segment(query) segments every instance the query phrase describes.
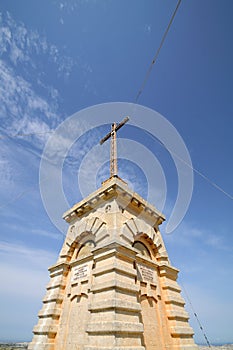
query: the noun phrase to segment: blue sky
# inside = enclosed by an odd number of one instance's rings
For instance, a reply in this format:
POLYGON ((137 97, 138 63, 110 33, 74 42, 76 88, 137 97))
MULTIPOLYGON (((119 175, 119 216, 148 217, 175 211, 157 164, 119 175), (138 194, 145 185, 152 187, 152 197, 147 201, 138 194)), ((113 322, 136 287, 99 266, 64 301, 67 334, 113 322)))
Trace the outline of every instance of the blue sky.
MULTIPOLYGON (((71 115, 93 105, 111 102, 126 102, 133 103, 176 4, 175 0, 137 1, 98 1, 93 0, 67 1, 25 1, 2 0, 0 6, 0 119, 0 191, 1 199, 0 208, 1 228, 0 239, 1 279, 0 300, 1 307, 0 340, 30 340, 48 278, 47 267, 53 264, 63 243, 64 236, 47 215, 41 196, 39 172, 42 153, 51 131, 55 129, 71 115), (37 135, 23 137, 8 137, 20 133, 37 135)), ((182 137, 190 154, 194 168, 201 172, 232 196, 233 100, 233 49, 232 45, 233 21, 233 4, 231 0, 182 1, 176 17, 148 81, 138 103, 159 112, 173 125, 182 137)), ((215 188, 195 172, 191 203, 182 222, 171 235, 165 234, 165 226, 161 228, 172 264, 181 270, 179 280, 187 291, 210 342, 232 342, 232 228, 233 222, 231 198, 215 188)), ((65 195, 70 206, 79 201, 89 188, 98 187, 103 179, 108 177, 108 166, 106 158, 99 160, 94 148, 107 131, 113 121, 110 114, 108 124, 91 129, 83 127, 82 134, 69 150, 64 161, 62 182, 65 195), (85 175, 90 165, 94 166, 95 179, 89 184, 83 181, 83 193, 78 186, 78 174, 85 175)), ((177 174, 173 158, 163 147, 147 134, 131 125, 126 125, 120 132, 119 158, 124 147, 124 138, 138 143, 148 149, 161 164, 154 166, 145 158, 146 171, 135 158, 119 160, 119 172, 140 195, 148 196, 148 178, 162 169, 166 180, 167 192, 164 212, 168 219, 177 197, 177 174)), ((152 190, 154 203, 160 210, 161 178, 155 178, 152 190)), ((205 342, 187 303, 197 342, 205 342)), ((63 137, 55 146, 57 158, 68 142, 63 137)), ((61 207, 57 213, 57 222, 62 225, 61 214, 67 207, 61 207)), ((108 151, 106 143, 103 154, 108 151)), ((125 116, 119 115, 118 122, 125 116)))

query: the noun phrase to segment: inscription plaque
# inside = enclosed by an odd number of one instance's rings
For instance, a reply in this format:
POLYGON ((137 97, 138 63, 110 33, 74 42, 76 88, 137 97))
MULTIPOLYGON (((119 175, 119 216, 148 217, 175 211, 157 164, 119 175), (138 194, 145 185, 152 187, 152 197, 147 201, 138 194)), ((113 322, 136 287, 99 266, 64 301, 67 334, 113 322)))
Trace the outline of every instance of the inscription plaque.
POLYGON ((89 266, 89 264, 81 264, 83 265, 75 266, 73 267, 72 276, 72 282, 76 282, 80 280, 87 279, 89 275, 90 271, 89 266))
POLYGON ((156 282, 155 271, 151 268, 145 265, 141 264, 137 264, 137 271, 138 279, 143 282, 149 282, 155 284, 156 284, 156 282))

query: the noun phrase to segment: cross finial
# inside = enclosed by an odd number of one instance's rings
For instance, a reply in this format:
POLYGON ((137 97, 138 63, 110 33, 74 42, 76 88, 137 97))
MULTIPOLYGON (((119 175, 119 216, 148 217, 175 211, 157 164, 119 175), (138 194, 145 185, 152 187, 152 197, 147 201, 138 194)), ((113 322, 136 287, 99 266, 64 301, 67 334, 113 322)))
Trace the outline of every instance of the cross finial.
POLYGON ((118 175, 117 158, 117 148, 116 133, 129 119, 129 117, 127 117, 123 119, 119 124, 113 123, 111 127, 111 132, 108 133, 100 142, 101 145, 107 140, 111 137, 111 141, 110 158, 110 177, 116 176, 118 175))

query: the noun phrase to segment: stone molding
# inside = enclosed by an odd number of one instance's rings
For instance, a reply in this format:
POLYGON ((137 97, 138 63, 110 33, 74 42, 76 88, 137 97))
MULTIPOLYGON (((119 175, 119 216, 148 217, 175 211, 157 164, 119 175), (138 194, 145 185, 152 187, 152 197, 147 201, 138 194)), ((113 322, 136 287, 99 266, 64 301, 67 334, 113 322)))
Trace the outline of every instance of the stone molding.
POLYGON ((189 317, 184 308, 185 303, 180 293, 181 289, 177 282, 177 278, 179 270, 171 266, 163 240, 158 227, 166 219, 163 215, 137 194, 133 192, 118 178, 113 178, 103 184, 101 188, 73 207, 63 215, 66 221, 70 224, 65 241, 56 264, 49 268, 50 277, 42 308, 38 314, 39 320, 33 331, 35 336, 29 346, 29 350, 160 350, 193 350, 197 348, 193 341, 193 331, 188 322, 189 317), (145 246, 145 250, 138 245, 133 246, 135 242, 139 242, 145 246))
POLYGON ((122 181, 117 178, 113 178, 108 182, 107 182, 99 189, 90 195, 80 202, 76 204, 70 209, 64 213, 63 217, 67 222, 72 223, 75 219, 83 216, 87 213, 94 210, 97 207, 113 198, 117 198, 118 201, 127 204, 127 209, 136 209, 138 213, 144 211, 144 216, 151 219, 152 216, 154 222, 156 218, 156 224, 160 225, 165 219, 164 215, 160 212, 153 206, 146 201, 138 194, 130 190, 128 186, 123 183, 122 181))

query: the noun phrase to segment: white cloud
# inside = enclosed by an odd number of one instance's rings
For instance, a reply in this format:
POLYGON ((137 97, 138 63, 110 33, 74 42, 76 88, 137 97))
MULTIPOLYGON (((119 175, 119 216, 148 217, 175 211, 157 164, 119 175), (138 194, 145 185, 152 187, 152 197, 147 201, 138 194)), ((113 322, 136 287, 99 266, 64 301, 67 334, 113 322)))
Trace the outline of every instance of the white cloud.
MULTIPOLYGON (((8 216, 9 220, 5 226, 9 232, 14 230, 17 231, 19 235, 22 233, 33 239, 35 238, 32 236, 39 237, 44 237, 55 240, 61 241, 62 237, 64 238, 61 233, 58 233, 54 228, 54 232, 48 229, 37 228, 33 228, 29 225, 26 225, 25 221, 22 221, 22 219, 19 214, 18 216, 16 213, 11 213, 13 214, 8 216)), ((0 244, 0 251, 1 249, 1 242, 0 244)))
POLYGON ((190 223, 183 220, 183 221, 176 230, 173 234, 164 236, 165 240, 171 242, 169 243, 175 244, 181 246, 192 246, 195 244, 200 248, 204 248, 208 247, 214 249, 230 251, 230 247, 224 242, 224 237, 222 237, 218 234, 203 227, 197 227, 190 223))
MULTIPOLYGON (((65 55, 53 44, 48 43, 47 39, 39 34, 37 31, 29 30, 23 23, 15 21, 9 13, 4 14, 0 14, 0 84, 0 113, 2 133, 14 134, 19 133, 45 133, 56 126, 60 119, 57 114, 59 100, 60 98, 58 90, 44 82, 46 77, 45 73, 51 66, 56 69, 59 76, 68 77, 75 63, 72 58, 65 55), (46 66, 42 67, 43 61, 42 56, 46 57, 46 66), (36 90, 40 91, 39 95, 36 90)), ((40 135, 37 138, 38 146, 41 146, 47 138, 40 135)))
POLYGON ((32 229, 34 230, 30 230, 30 234, 32 234, 38 236, 42 236, 57 240, 61 240, 61 233, 57 233, 51 232, 47 230, 43 229, 32 229))
POLYGON ((10 162, 7 158, 2 155, 2 159, 0 159, 0 179, 1 187, 11 187, 12 183, 13 183, 12 176, 12 167, 10 162))
POLYGON ((65 12, 70 13, 75 11, 82 2, 86 2, 88 0, 82 0, 78 2, 75 0, 64 0, 61 2, 58 0, 54 2, 59 8, 61 12, 65 12))
POLYGON ((10 132, 17 132, 22 131, 18 125, 19 121, 23 124, 22 119, 26 120, 27 119, 35 120, 37 118, 42 122, 40 117, 43 116, 48 119, 55 118, 56 120, 56 112, 53 107, 53 105, 51 105, 44 99, 36 94, 31 85, 31 84, 21 77, 15 74, 14 70, 8 66, 1 60, 0 61, 0 115, 4 122, 2 127, 6 127, 11 128, 10 132))
POLYGON ((24 245, 15 243, 13 244, 1 241, 0 244, 0 260, 1 258, 0 272, 1 286, 5 286, 0 291, 1 314, 2 318, 0 335, 1 339, 30 339, 33 326, 37 321, 36 317, 39 309, 42 305, 42 299, 46 291, 46 286, 49 280, 49 275, 47 268, 56 262, 57 255, 42 249, 31 248, 24 245))
POLYGON ((63 53, 54 45, 49 43, 45 37, 40 35, 37 31, 27 29, 25 25, 21 22, 16 22, 9 13, 1 15, 0 19, 1 23, 0 34, 0 54, 7 53, 13 65, 15 66, 19 63, 26 63, 30 66, 35 68, 37 62, 31 58, 35 55, 46 55, 53 64, 55 64, 57 69, 60 74, 63 74, 68 77, 75 63, 71 58, 67 56, 63 53))
POLYGON ((30 270, 37 269, 44 269, 44 266, 48 266, 55 261, 55 254, 48 251, 48 250, 32 248, 22 244, 18 243, 9 243, 5 241, 0 241, 0 254, 2 262, 6 262, 10 265, 24 266, 28 266, 30 263, 30 270))
POLYGON ((0 207, 1 209, 5 207, 15 199, 20 197, 23 192, 24 194, 38 186, 38 171, 39 159, 38 154, 34 154, 26 147, 22 147, 13 140, 1 140, 0 167, 0 192, 1 196, 0 207))
POLYGON ((150 34, 152 29, 152 28, 151 24, 145 24, 145 25, 144 29, 147 34, 150 34))
MULTIPOLYGON (((67 77, 73 68, 74 62, 71 58, 66 56, 54 45, 49 43, 45 37, 41 37, 37 31, 29 30, 23 23, 15 21, 9 13, 4 14, 0 14, 0 120, 1 118, 0 129, 1 136, 0 179, 1 183, 0 188, 2 202, 0 205, 2 209, 32 190, 38 188, 38 170, 40 155, 45 143, 50 135, 51 129, 54 129, 60 121, 60 117, 58 114, 60 96, 58 90, 46 82, 46 72, 50 67, 55 68, 60 76, 67 77), (36 134, 22 138, 11 138, 7 141, 7 135, 15 135, 18 134, 36 134), (47 63, 43 70, 41 65, 45 62, 47 63)), ((59 145, 61 148, 64 142, 59 145)))
MULTIPOLYGON (((19 268, 17 264, 14 265, 1 263, 0 270, 1 282, 5 289, 0 292, 1 300, 4 294, 5 303, 9 303, 9 310, 11 310, 10 303, 11 305, 10 299, 16 295, 15 291, 17 290, 17 299, 19 300, 25 296, 31 299, 36 299, 40 300, 43 293, 45 294, 45 290, 46 284, 49 279, 49 276, 47 270, 48 266, 44 266, 44 268, 39 271, 36 271, 31 268, 26 266, 19 268)), ((12 309, 12 317, 14 317, 14 312, 12 309)))

